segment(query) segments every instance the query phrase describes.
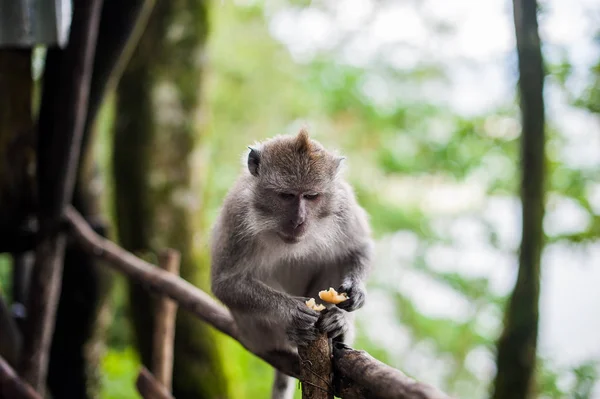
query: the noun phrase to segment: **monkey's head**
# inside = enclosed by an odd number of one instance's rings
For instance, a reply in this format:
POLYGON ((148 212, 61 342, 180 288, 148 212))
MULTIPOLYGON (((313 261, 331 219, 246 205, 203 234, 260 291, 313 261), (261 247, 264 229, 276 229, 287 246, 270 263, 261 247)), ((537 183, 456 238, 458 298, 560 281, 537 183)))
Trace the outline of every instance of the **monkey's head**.
POLYGON ((333 213, 334 192, 342 158, 328 151, 318 142, 309 138, 307 131, 303 129, 295 136, 278 136, 250 148, 247 159, 247 166, 252 182, 252 205, 261 230, 276 234, 280 239, 289 244, 297 243, 313 232, 318 234, 319 223, 333 213))

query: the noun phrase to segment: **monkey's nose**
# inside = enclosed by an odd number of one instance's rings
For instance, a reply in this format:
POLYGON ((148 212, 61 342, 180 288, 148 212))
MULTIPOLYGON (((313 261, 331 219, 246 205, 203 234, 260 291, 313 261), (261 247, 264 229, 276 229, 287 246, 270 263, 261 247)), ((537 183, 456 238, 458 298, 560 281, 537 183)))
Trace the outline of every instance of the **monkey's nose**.
POLYGON ((303 227, 304 223, 304 221, 299 221, 294 223, 294 229, 298 229, 302 227, 303 227))
POLYGON ((295 220, 290 220, 290 227, 295 231, 293 232, 300 231, 301 231, 304 226, 304 223, 305 221, 301 219, 297 219, 295 220))

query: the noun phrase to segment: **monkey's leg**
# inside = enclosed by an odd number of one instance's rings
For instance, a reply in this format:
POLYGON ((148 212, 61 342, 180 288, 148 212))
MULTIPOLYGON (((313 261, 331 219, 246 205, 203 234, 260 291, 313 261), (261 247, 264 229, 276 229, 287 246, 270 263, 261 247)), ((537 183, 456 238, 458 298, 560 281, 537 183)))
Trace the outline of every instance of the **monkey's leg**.
POLYGON ((294 390, 295 382, 293 378, 279 371, 275 370, 275 376, 273 384, 272 389, 271 399, 289 399, 293 398, 294 394, 294 390))

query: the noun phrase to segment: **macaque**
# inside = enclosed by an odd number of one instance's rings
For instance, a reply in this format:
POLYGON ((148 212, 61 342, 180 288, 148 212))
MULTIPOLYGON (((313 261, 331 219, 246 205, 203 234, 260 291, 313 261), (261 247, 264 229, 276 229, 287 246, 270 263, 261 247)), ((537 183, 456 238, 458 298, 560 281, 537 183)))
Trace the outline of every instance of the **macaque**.
MULTIPOLYGON (((373 247, 368 217, 364 209, 358 204, 351 186, 342 177, 343 158, 327 150, 303 129, 297 135, 277 136, 249 148, 241 174, 225 198, 211 235, 211 285, 214 295, 229 308, 239 328, 241 343, 255 353, 272 355, 289 362, 292 370, 301 370, 297 346, 310 345, 321 332, 336 341, 351 343, 353 338, 353 312, 363 306, 366 296, 365 281, 370 272, 373 247), (348 298, 335 304, 320 301, 327 308, 320 312, 310 309, 306 302, 313 298, 320 303, 318 292, 333 287, 348 298)), ((292 397, 294 384, 287 375, 277 371, 271 397, 280 399, 292 397)))

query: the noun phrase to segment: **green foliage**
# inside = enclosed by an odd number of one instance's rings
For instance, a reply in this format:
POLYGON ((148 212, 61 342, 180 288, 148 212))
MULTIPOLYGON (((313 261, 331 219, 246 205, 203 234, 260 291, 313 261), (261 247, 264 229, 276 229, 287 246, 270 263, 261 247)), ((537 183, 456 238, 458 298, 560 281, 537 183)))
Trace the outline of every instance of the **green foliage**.
POLYGON ((11 298, 12 294, 12 286, 11 282, 12 278, 12 269, 11 264, 10 255, 6 254, 0 254, 0 294, 5 298, 11 298))
POLYGON ((110 348, 107 352, 103 359, 102 366, 102 399, 135 399, 140 397, 135 387, 135 383, 140 367, 140 362, 138 356, 132 347, 122 349, 118 349, 110 348))
POLYGON ((594 385, 598 379, 599 373, 598 362, 587 362, 578 366, 573 370, 576 380, 574 385, 570 394, 574 399, 591 399, 592 397, 594 385))

